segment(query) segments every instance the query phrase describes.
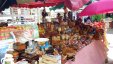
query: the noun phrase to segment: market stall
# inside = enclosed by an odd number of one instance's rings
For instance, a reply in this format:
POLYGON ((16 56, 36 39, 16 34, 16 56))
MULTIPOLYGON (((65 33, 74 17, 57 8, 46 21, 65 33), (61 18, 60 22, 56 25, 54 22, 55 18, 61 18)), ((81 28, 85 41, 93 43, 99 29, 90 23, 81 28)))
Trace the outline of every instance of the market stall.
POLYGON ((45 63, 54 64, 61 64, 61 63, 65 64, 65 63, 67 64, 71 62, 73 64, 73 63, 82 64, 82 62, 80 62, 81 59, 85 60, 84 63, 93 63, 98 59, 94 59, 97 58, 102 60, 96 63, 99 64, 104 62, 107 56, 106 52, 107 48, 106 47, 104 37, 103 39, 104 33, 104 23, 102 22, 97 22, 90 24, 85 24, 81 23, 81 20, 73 21, 69 20, 66 22, 64 22, 59 16, 59 22, 51 22, 43 23, 36 25, 37 24, 29 25, 20 25, 15 26, 3 27, 0 29, 1 33, 0 31, 1 37, 0 35, 1 40, 10 39, 14 39, 13 44, 13 45, 10 43, 11 44, 10 47, 13 50, 9 49, 7 52, 7 54, 12 54, 14 59, 14 62, 18 64, 24 61, 24 62, 33 63, 37 63, 37 62, 41 64, 45 63), (84 59, 83 57, 84 57, 86 58, 84 59), (83 54, 84 52, 84 55, 83 54), (24 59, 26 60, 23 60, 24 59))
MULTIPOLYGON (((81 19, 73 20, 72 18, 71 11, 70 13, 66 13, 68 12, 66 8, 63 9, 65 9, 64 18, 62 16, 58 15, 53 22, 45 22, 36 24, 36 23, 28 25, 29 24, 25 25, 25 24, 9 26, 0 28, 0 40, 14 39, 13 40, 15 41, 9 42, 8 41, 9 47, 5 46, 8 50, 5 49, 5 57, 1 59, 1 63, 10 63, 11 61, 11 64, 49 64, 84 64, 82 63, 89 64, 102 64, 104 63, 106 58, 107 58, 106 50, 107 50, 105 43, 104 34, 105 33, 104 28, 105 27, 103 22, 97 22, 89 24, 84 24, 81 19), (66 14, 69 14, 67 18, 66 15, 66 14), (11 49, 8 49, 9 48, 11 49)), ((68 0, 64 0, 67 2, 64 2, 67 7, 71 9, 71 10, 76 10, 81 7, 87 2, 90 0, 85 0, 84 2, 80 1, 74 1, 76 4, 76 2, 80 2, 82 4, 77 7, 73 7, 78 4, 73 5, 72 1, 68 0), (71 6, 67 5, 68 1, 71 6), (72 9, 71 8, 72 6, 72 9)), ((44 21, 46 16, 47 15, 44 14, 46 12, 44 8, 44 13, 43 12, 42 14, 44 21)), ((16 20, 20 21, 19 18, 17 18, 16 20)), ((22 19, 21 21, 25 21, 21 18, 22 19)), ((26 4, 26 5, 30 6, 27 4, 26 4)), ((36 4, 35 1, 34 3, 36 4)), ((27 9, 26 7, 25 9, 27 9)))

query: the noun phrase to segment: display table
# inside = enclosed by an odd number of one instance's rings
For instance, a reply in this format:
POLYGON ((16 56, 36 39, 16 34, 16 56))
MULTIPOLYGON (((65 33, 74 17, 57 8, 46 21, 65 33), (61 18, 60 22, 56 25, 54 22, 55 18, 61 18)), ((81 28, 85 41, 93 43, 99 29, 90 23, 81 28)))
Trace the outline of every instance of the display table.
POLYGON ((105 48, 104 42, 103 42, 100 40, 94 40, 93 42, 79 51, 75 56, 75 61, 68 61, 64 64, 104 64, 105 60, 107 57, 106 50, 106 46, 105 48))

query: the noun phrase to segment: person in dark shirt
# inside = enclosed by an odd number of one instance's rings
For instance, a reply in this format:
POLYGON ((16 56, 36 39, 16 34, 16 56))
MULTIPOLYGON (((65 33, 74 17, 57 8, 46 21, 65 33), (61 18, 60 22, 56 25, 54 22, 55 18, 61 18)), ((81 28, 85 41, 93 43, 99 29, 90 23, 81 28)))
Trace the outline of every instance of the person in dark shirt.
POLYGON ((44 19, 47 15, 48 17, 48 15, 45 9, 42 11, 42 17, 44 17, 44 19))
POLYGON ((58 19, 62 16, 61 15, 59 12, 57 15, 57 19, 58 19))
POLYGON ((69 18, 72 22, 73 19, 73 16, 71 11, 69 11, 68 14, 68 20, 69 18))
POLYGON ((110 13, 106 13, 106 18, 110 17, 110 13))

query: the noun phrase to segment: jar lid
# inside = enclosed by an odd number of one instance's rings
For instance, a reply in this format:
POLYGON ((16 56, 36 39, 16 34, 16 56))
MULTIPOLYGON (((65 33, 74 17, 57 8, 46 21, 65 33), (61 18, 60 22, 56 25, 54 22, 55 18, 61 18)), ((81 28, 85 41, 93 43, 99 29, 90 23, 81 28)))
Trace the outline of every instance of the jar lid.
POLYGON ((36 41, 41 42, 45 42, 50 40, 47 38, 38 38, 36 39, 34 40, 36 41))
POLYGON ((5 54, 5 57, 13 57, 13 55, 11 54, 5 54))

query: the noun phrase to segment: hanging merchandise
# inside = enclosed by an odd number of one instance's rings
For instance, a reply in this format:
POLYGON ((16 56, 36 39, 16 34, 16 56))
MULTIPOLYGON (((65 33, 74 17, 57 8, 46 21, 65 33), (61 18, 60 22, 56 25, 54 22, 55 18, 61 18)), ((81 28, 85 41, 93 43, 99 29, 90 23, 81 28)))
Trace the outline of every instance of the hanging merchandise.
POLYGON ((24 15, 24 8, 21 8, 21 15, 24 15))
POLYGON ((31 9, 31 15, 35 15, 37 9, 36 8, 32 8, 34 9, 31 9))
POLYGON ((11 7, 11 14, 14 15, 19 15, 18 8, 16 7, 11 7))
MULTIPOLYGON (((19 8, 20 10, 20 15, 27 15, 25 14, 30 15, 30 11, 28 11, 32 9, 26 8, 19 8)), ((19 13, 19 10, 18 11, 19 13)))

